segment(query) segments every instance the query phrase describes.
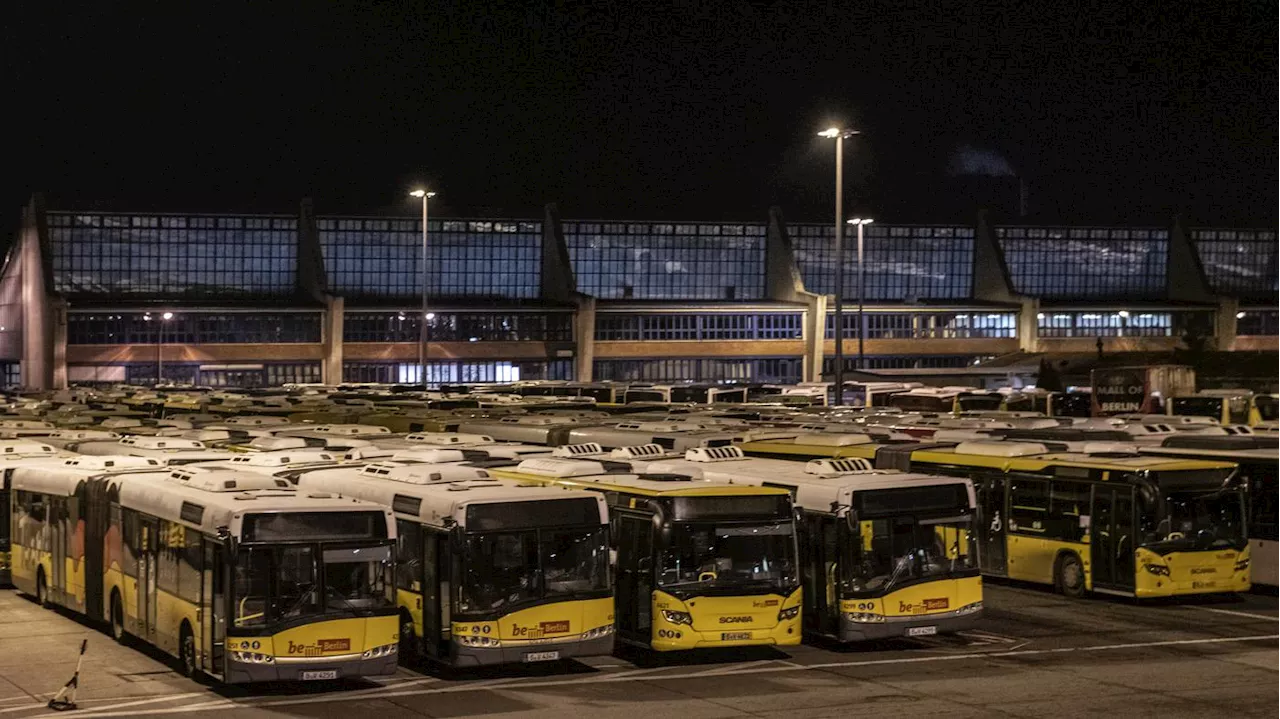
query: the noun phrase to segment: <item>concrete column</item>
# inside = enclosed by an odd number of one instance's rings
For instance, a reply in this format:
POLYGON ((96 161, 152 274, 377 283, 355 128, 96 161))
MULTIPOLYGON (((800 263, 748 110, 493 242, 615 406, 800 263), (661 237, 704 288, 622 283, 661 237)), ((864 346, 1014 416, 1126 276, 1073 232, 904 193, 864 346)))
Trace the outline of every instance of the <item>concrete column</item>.
POLYGON ((1027 353, 1039 352, 1039 338, 1038 331, 1040 308, 1039 300, 1031 297, 1021 297, 1017 325, 1018 344, 1021 351, 1027 353))
POLYGON ((63 389, 68 388, 67 348, 68 304, 64 299, 54 298, 51 303, 52 359, 52 369, 51 380, 53 389, 63 389))
POLYGON ((576 345, 575 356, 575 376, 577 381, 584 382, 593 382, 594 362, 594 331, 596 324, 596 298, 583 295, 579 295, 577 299, 577 309, 574 319, 574 333, 576 345))
POLYGON ((823 295, 809 294, 808 304, 804 314, 803 330, 804 350, 805 349, 802 373, 802 380, 808 382, 818 382, 823 380, 822 371, 825 343, 825 321, 827 313, 827 296, 823 295))
POLYGON ((322 338, 324 357, 322 364, 322 381, 327 384, 337 384, 343 380, 343 343, 345 302, 343 298, 330 296, 326 298, 322 322, 322 338))
POLYGON ((1237 298, 1220 297, 1218 303, 1214 325, 1214 348, 1220 351, 1228 351, 1233 349, 1237 337, 1239 302, 1237 298))
POLYGON ((42 198, 35 196, 24 210, 18 253, 22 284, 22 312, 23 346, 21 368, 22 382, 28 389, 44 390, 53 388, 53 339, 50 294, 52 287, 51 270, 45 266, 43 249, 48 245, 43 239, 47 232, 42 198))

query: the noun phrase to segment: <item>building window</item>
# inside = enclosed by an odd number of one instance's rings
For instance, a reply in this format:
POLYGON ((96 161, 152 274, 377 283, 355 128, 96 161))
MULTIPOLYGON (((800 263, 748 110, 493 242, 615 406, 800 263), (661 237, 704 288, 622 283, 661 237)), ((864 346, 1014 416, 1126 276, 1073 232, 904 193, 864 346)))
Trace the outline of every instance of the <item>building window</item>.
MULTIPOLYGON (((864 228, 863 276, 865 281, 863 297, 871 301, 911 302, 922 299, 963 299, 971 297, 974 229, 967 227, 933 226, 901 226, 872 224, 864 228)), ((822 294, 834 294, 836 282, 836 263, 834 257, 834 228, 830 225, 804 224, 789 226, 797 262, 803 277, 806 290, 822 294)), ((858 272, 856 229, 846 228, 844 248, 844 297, 857 297, 858 272)))
POLYGON ((1039 337, 1080 338, 1123 337, 1180 337, 1190 332, 1206 335, 1214 335, 1214 322, 1213 313, 1208 311, 1126 311, 1122 310, 1068 311, 1047 311, 1037 314, 1037 333, 1039 337))
POLYGON ((580 292, 603 299, 692 299, 713 300, 758 299, 764 296, 765 272, 765 224, 678 223, 609 223, 569 221, 562 224, 563 231, 580 292))
MULTIPOLYGON (((966 355, 871 355, 864 358, 865 369, 948 369, 972 366, 990 358, 990 356, 966 355)), ((846 352, 844 366, 846 373, 860 369, 856 353, 852 356, 846 352)), ((830 377, 834 372, 835 364, 833 358, 827 356, 823 362, 823 375, 830 377)))
MULTIPOLYGON (((457 220, 433 220, 429 221, 427 285, 431 296, 447 298, 534 298, 539 295, 542 223, 537 221, 457 220)), ((420 297, 423 281, 421 220, 326 217, 316 220, 329 283, 335 293, 348 297, 420 297)))
POLYGON ((1275 336, 1280 334, 1280 313, 1275 309, 1259 309, 1247 308, 1237 313, 1237 335, 1244 336, 1275 336))
POLYGON ((277 313, 239 313, 177 312, 168 320, 162 319, 162 312, 117 312, 69 313, 67 320, 67 344, 155 344, 160 342, 178 344, 214 344, 235 343, 258 344, 291 343, 319 343, 321 339, 321 314, 317 312, 277 313))
POLYGON ((780 357, 776 358, 676 358, 621 360, 597 360, 594 364, 594 378, 601 381, 698 382, 748 382, 793 383, 799 382, 802 375, 802 362, 801 358, 780 357))
POLYGON ((14 388, 22 386, 21 365, 19 362, 0 362, 0 383, 5 388, 14 388))
POLYGON ((798 313, 733 314, 729 313, 685 314, 668 313, 662 314, 612 314, 602 313, 597 315, 595 339, 599 341, 650 340, 729 340, 798 339, 802 338, 802 315, 798 313))
POLYGON ((1214 293, 1235 296, 1275 295, 1280 289, 1280 278, 1276 273, 1277 255, 1277 232, 1269 230, 1193 229, 1190 233, 1192 241, 1199 255, 1206 279, 1214 293))
MULTIPOLYGON (((524 341, 573 342, 572 314, 567 312, 553 313, 464 313, 442 312, 432 313, 428 323, 428 340, 433 342, 456 341, 524 341)), ((405 310, 396 312, 347 312, 344 319, 344 342, 420 342, 420 310, 405 310)))
POLYGON ((296 290, 296 252, 298 235, 296 218, 277 216, 250 217, 139 215, 51 212, 47 216, 55 292, 71 296, 106 295, 117 297, 214 298, 293 295, 296 290))
MULTIPOLYGON (((1017 315, 1011 312, 989 313, 892 313, 874 312, 864 314, 866 325, 865 339, 953 339, 976 338, 1016 338, 1017 315)), ((858 338, 858 313, 846 311, 843 316, 844 338, 858 338)), ((826 338, 834 338, 834 314, 829 312, 826 323, 826 338)))
MULTIPOLYGON (((449 361, 428 361, 427 370, 428 384, 433 385, 461 383, 506 382, 547 379, 556 380, 571 380, 573 376, 573 360, 527 361, 449 361)), ((421 368, 417 363, 393 362, 343 362, 343 381, 351 383, 421 384, 421 368)))
POLYGON ((1041 227, 998 227, 995 232, 1017 293, 1042 298, 1160 298, 1166 295, 1166 266, 1168 254, 1168 231, 1161 229, 1137 228, 1041 227))

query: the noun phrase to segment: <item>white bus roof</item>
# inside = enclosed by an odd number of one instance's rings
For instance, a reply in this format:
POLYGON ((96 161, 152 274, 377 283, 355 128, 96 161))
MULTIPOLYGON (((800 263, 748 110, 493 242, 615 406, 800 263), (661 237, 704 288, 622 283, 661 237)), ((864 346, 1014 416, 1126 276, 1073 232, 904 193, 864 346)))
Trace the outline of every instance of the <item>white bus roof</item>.
POLYGON ((380 462, 360 467, 344 467, 305 473, 298 477, 299 489, 340 493, 394 509, 398 516, 416 519, 432 526, 446 528, 452 524, 466 526, 467 506, 474 504, 529 502, 583 498, 592 500, 597 506, 601 524, 608 522, 607 506, 603 495, 582 490, 536 485, 491 477, 485 470, 457 465, 407 464, 380 462))

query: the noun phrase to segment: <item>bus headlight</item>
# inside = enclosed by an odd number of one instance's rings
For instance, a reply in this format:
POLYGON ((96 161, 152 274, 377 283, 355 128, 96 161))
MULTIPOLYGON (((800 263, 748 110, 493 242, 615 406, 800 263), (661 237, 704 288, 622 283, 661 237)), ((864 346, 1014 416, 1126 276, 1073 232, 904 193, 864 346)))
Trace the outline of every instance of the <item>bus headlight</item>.
POLYGON ((956 612, 957 614, 962 615, 978 612, 982 610, 983 606, 983 601, 979 601, 960 607, 956 612))
POLYGON ((469 635, 455 635, 455 638, 461 645, 471 647, 487 647, 492 648, 501 646, 500 640, 496 638, 491 638, 487 636, 469 635))
POLYGON ((1250 559, 1247 557, 1239 560, 1235 563, 1235 572, 1243 571, 1248 569, 1250 565, 1250 559))
POLYGON ((614 631, 614 625, 612 624, 592 628, 581 634, 581 640, 588 640, 612 635, 614 631))
POLYGON ((362 655, 363 659, 379 658, 391 655, 397 653, 398 649, 398 644, 388 644, 375 647, 365 651, 362 655))
POLYGON ((884 615, 861 612, 847 612, 843 614, 849 621, 859 623, 881 623, 885 621, 884 615))
POLYGON ((1170 576, 1170 569, 1165 565, 1160 565, 1148 563, 1143 565, 1145 570, 1153 575, 1162 576, 1170 576))
POLYGON ((795 619, 799 614, 801 610, 800 604, 793 607, 782 609, 778 614, 778 621, 787 621, 795 619))
POLYGON ((243 663, 258 664, 269 664, 274 663, 274 657, 271 655, 249 652, 231 651, 232 660, 243 663))
POLYGON ((691 626, 692 618, 690 613, 681 611, 666 610, 662 610, 663 618, 670 623, 677 624, 683 624, 691 626))

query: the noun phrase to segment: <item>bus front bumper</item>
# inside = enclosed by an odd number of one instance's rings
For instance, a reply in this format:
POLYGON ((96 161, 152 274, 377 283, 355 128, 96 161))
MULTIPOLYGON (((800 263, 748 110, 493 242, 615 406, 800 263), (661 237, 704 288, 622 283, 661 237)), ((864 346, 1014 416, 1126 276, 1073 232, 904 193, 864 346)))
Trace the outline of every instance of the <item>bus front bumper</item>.
POLYGON ((578 639, 553 641, 505 642, 498 646, 464 646, 455 641, 451 644, 452 664, 459 667, 472 667, 511 664, 532 663, 590 656, 604 656, 612 653, 614 646, 614 635, 610 634, 589 639, 578 639))
POLYGON ((957 611, 917 616, 883 617, 881 621, 855 621, 846 614, 841 616, 839 637, 841 641, 852 642, 892 638, 898 638, 950 634, 975 628, 983 615, 983 610, 967 612, 957 611))
POLYGON ((331 680, 352 677, 385 676, 395 674, 398 664, 398 654, 394 653, 387 656, 364 659, 358 653, 333 657, 277 658, 269 663, 250 663, 237 661, 227 656, 224 681, 228 683, 254 683, 258 682, 331 680))

